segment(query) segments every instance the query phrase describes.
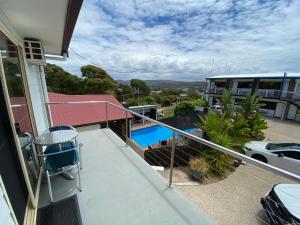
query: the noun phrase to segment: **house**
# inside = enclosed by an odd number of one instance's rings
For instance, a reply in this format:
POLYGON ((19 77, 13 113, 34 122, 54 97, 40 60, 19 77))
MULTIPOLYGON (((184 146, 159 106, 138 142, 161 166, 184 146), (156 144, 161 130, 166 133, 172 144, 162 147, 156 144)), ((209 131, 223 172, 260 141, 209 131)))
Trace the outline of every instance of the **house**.
POLYGON ((206 78, 206 97, 210 106, 216 103, 216 100, 222 96, 225 89, 230 90, 237 104, 241 100, 248 94, 255 94, 262 96, 262 101, 265 105, 261 110, 266 115, 282 119, 286 119, 300 121, 300 73, 285 73, 269 73, 251 74, 229 75, 219 75, 206 78))
POLYGON ((49 103, 48 105, 50 109, 49 117, 51 117, 52 125, 68 124, 74 127, 78 127, 94 125, 99 124, 101 128, 108 123, 113 131, 117 134, 122 138, 124 138, 123 134, 125 134, 126 122, 129 131, 131 126, 131 121, 133 117, 131 113, 124 113, 124 111, 119 108, 115 107, 111 105, 107 105, 106 102, 109 102, 117 106, 122 107, 122 104, 112 95, 105 94, 91 95, 69 95, 49 92, 48 95, 49 99, 49 103), (78 102, 78 104, 63 104, 66 102, 78 102), (108 112, 106 115, 106 107, 108 112))

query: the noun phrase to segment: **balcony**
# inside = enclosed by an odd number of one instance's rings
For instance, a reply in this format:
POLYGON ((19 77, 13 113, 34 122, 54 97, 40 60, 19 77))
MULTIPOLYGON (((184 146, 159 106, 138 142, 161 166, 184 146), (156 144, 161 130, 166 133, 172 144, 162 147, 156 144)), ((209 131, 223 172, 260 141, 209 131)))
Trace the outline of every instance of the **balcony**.
POLYGON ((223 87, 214 87, 209 89, 206 91, 206 92, 210 94, 223 95, 225 88, 223 87))
POLYGON ((264 98, 279 98, 280 96, 280 90, 272 89, 257 89, 256 91, 257 95, 262 96, 264 98))
MULTIPOLYGON (((81 171, 82 185, 82 192, 78 192, 76 180, 68 181, 61 177, 54 178, 52 184, 55 201, 77 194, 83 225, 110 224, 212 224, 228 225, 233 224, 255 224, 262 225, 268 223, 259 201, 275 184, 299 182, 300 177, 294 174, 258 161, 239 153, 207 141, 198 136, 196 132, 188 133, 138 114, 113 103, 100 101, 87 101, 85 102, 58 102, 50 104, 50 108, 59 112, 59 123, 66 123, 77 118, 84 104, 94 105, 94 113, 105 119, 101 124, 78 127, 79 140, 83 145, 83 167, 81 171), (189 168, 189 161, 199 156, 209 157, 203 149, 204 145, 232 156, 238 162, 243 161, 241 165, 227 164, 234 171, 230 174, 222 174, 220 178, 213 177, 209 184, 205 184, 193 179, 193 174, 189 168), (162 142, 144 146, 135 141, 132 136, 130 119, 132 115, 142 118, 148 123, 142 126, 158 125, 168 130, 171 135, 162 142), (116 113, 116 109, 122 112, 125 123, 114 121, 111 116, 116 113), (64 106, 71 107, 72 111, 68 110, 69 114, 65 117, 64 106)), ((41 189, 39 207, 50 205, 47 186, 43 184, 41 189)), ((144 129, 142 134, 148 139, 147 133, 144 129)))
MULTIPOLYGON (((79 134, 79 140, 83 145, 83 169, 81 170, 82 188, 82 192, 77 191, 77 183, 76 179, 69 181, 60 176, 52 179, 52 186, 54 201, 64 199, 75 194, 77 194, 83 225, 116 224, 128 224, 132 225, 149 224, 168 224, 172 225, 177 224, 215 224, 210 220, 186 199, 173 189, 168 188, 166 181, 130 147, 110 129, 100 129, 98 125, 85 127, 78 128, 79 134)), ((40 196, 39 207, 50 205, 47 184, 42 185, 40 196)))
POLYGON ((232 90, 232 94, 238 96, 243 96, 251 94, 252 90, 251 88, 238 88, 236 89, 230 89, 232 90))

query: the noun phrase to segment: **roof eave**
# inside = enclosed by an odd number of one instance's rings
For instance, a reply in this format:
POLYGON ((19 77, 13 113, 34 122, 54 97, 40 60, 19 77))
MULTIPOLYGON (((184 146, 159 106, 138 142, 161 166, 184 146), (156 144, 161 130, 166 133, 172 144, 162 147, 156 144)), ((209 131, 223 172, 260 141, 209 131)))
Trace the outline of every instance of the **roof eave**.
POLYGON ((68 10, 65 23, 64 34, 63 38, 61 55, 67 54, 68 56, 68 50, 69 46, 73 33, 79 14, 83 1, 84 0, 69 0, 68 9, 68 10))

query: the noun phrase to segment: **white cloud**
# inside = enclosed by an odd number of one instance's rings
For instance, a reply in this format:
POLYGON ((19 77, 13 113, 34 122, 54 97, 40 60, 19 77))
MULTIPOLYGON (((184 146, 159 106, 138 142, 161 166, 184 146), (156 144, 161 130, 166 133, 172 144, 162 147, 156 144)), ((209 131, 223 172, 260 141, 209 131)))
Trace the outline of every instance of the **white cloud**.
MULTIPOLYGON (((132 78, 151 79, 201 80, 207 75, 229 73, 245 73, 291 71, 300 71, 300 1, 266 1, 242 0, 238 1, 226 0, 209 0, 205 1, 191 0, 166 0, 162 1, 138 0, 122 0, 118 1, 108 0, 85 0, 71 43, 71 48, 85 58, 104 67, 116 79, 128 79, 132 78)), ((71 49, 69 61, 59 64, 67 70, 75 74, 80 74, 80 66, 89 63, 75 54, 71 49)))

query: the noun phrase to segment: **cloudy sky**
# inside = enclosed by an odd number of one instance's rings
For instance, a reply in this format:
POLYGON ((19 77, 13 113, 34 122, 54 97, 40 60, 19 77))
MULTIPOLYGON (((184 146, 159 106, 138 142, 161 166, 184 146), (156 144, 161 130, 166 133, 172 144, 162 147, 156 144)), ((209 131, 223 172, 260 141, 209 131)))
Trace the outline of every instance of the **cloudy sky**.
POLYGON ((85 0, 76 26, 69 50, 70 54, 68 61, 58 64, 74 74, 80 75, 79 67, 90 62, 101 66, 115 78, 124 80, 133 78, 146 79, 201 80, 210 75, 227 74, 288 71, 293 72, 300 72, 300 0, 173 0, 85 0))

